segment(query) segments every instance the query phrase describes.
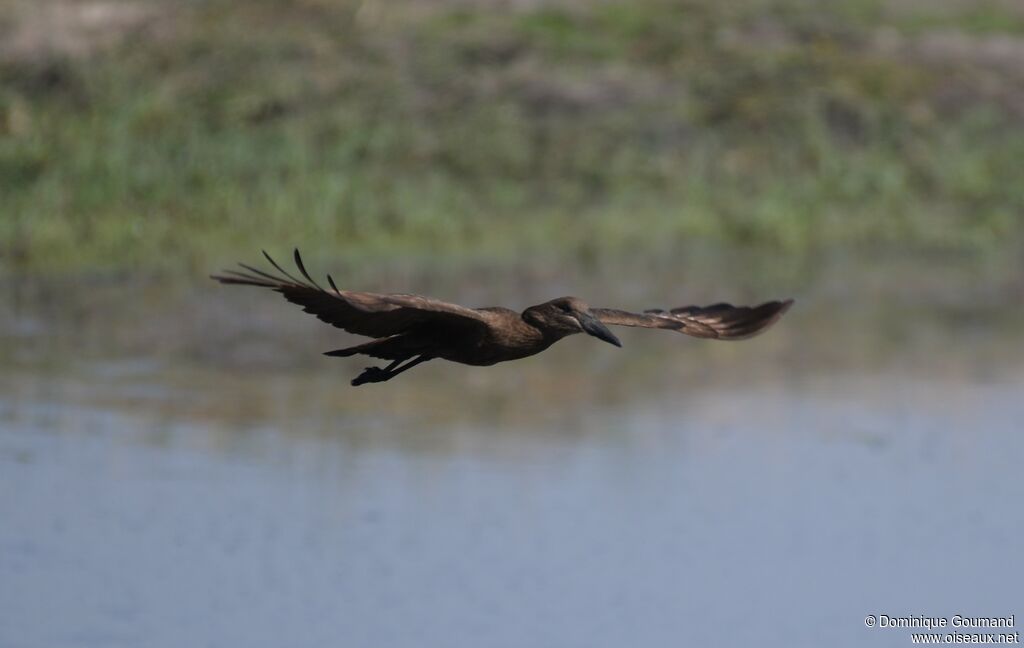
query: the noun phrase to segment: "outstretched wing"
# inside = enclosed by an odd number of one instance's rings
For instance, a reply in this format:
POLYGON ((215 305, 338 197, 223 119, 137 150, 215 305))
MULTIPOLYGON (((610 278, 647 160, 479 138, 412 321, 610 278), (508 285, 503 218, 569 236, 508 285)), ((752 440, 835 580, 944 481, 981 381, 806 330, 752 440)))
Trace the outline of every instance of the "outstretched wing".
POLYGON ((652 309, 640 314, 614 309, 592 309, 593 313, 606 325, 614 325, 675 330, 694 337, 725 340, 737 340, 751 337, 763 331, 780 318, 792 304, 792 299, 781 301, 770 301, 754 307, 739 306, 723 303, 706 306, 687 306, 668 310, 652 309))
POLYGON ((417 295, 405 294, 386 294, 339 290, 330 275, 326 276, 331 289, 324 289, 312 279, 305 268, 297 248, 293 258, 302 278, 297 278, 282 268, 264 250, 263 255, 281 275, 275 275, 244 264, 239 264, 244 271, 228 270, 210 277, 224 284, 250 285, 269 288, 282 294, 288 301, 302 306, 304 310, 329 324, 355 334, 379 338, 402 333, 420 325, 441 324, 457 327, 461 326, 474 327, 487 325, 486 316, 474 309, 417 295))

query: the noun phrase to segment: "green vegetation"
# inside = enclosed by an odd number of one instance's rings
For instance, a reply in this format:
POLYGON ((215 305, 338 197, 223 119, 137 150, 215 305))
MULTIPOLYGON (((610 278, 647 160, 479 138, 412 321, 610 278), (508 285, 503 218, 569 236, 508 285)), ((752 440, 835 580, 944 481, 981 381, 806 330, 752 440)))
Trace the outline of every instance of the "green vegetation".
MULTIPOLYGON (((54 268, 199 265, 269 245, 320 245, 367 257, 389 253, 497 255, 622 254, 694 240, 772 246, 792 255, 839 246, 884 245, 991 252, 1024 235, 1024 13, 1012 4, 899 10, 866 0, 826 3, 786 0, 665 0, 551 4, 542 9, 496 9, 485 3, 284 0, 177 2, 164 1, 133 22, 110 20, 111 37, 70 50, 0 51, 0 265, 54 268)), ((28 29, 16 4, 0 18, 0 43, 28 29)))

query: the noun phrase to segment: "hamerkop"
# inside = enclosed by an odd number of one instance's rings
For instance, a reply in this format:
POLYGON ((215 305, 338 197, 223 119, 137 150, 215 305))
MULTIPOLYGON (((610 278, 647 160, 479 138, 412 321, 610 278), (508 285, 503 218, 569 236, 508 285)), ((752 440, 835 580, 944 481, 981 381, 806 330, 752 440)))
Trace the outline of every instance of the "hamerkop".
POLYGON ((324 353, 329 356, 346 357, 360 354, 392 361, 385 368, 368 367, 350 383, 355 386, 373 382, 384 382, 421 363, 436 358, 482 367, 535 355, 566 336, 583 332, 621 348, 621 343, 606 325, 667 329, 695 337, 722 340, 737 340, 752 337, 773 324, 792 305, 792 300, 766 302, 753 308, 720 303, 704 307, 688 306, 667 310, 655 309, 637 313, 614 309, 592 308, 576 297, 561 297, 525 309, 522 313, 503 307, 471 308, 413 294, 358 292, 338 289, 330 275, 326 275, 330 290, 324 289, 310 277, 296 248, 293 259, 304 281, 284 270, 264 251, 264 255, 281 275, 277 276, 241 263, 244 272, 229 270, 211 277, 220 283, 268 287, 323 321, 354 334, 376 338, 370 342, 324 353))

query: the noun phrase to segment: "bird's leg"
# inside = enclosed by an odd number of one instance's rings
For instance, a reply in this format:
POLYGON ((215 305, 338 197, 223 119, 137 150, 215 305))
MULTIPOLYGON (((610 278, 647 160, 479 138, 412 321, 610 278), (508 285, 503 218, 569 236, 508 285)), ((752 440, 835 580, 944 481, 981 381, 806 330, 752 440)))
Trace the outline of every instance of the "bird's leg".
POLYGON ((420 355, 410 361, 403 366, 396 369, 393 369, 390 365, 388 368, 390 372, 388 379, 392 378, 405 371, 419 364, 432 359, 432 356, 424 355, 420 355))
POLYGON ((430 356, 420 355, 407 363, 403 366, 397 367, 408 358, 399 359, 394 361, 384 368, 374 367, 368 367, 350 383, 354 386, 358 386, 366 383, 375 382, 384 382, 420 363, 430 359, 430 356))

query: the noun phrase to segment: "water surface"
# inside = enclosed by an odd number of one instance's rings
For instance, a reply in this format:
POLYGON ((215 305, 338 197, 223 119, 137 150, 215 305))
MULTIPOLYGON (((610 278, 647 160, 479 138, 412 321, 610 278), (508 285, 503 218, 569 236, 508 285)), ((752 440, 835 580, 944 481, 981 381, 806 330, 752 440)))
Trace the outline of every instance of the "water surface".
MULTIPOLYGON (((489 369, 429 363, 386 385, 346 386, 365 362, 321 359, 341 338, 268 295, 122 283, 91 289, 92 300, 54 299, 51 289, 7 301, 0 382, 0 645, 20 648, 150 646, 658 646, 662 645, 909 646, 910 631, 865 628, 865 615, 1023 615, 1019 549, 1024 530, 1020 470, 1024 449, 1024 320, 1012 283, 951 300, 936 293, 877 294, 868 282, 837 292, 826 277, 800 290, 798 306, 773 332, 743 344, 713 344, 659 332, 623 331, 624 352, 582 337, 566 340, 542 356, 489 369)), ((554 281, 495 289, 523 305, 565 291, 554 281)), ((449 285, 452 298, 480 289, 449 285)), ((605 290, 630 296, 621 284, 605 290)))

